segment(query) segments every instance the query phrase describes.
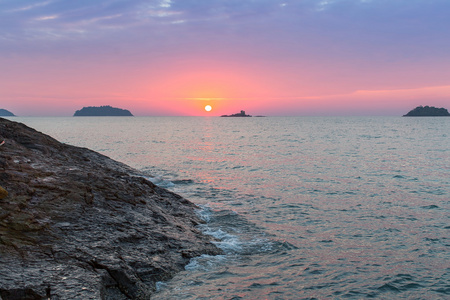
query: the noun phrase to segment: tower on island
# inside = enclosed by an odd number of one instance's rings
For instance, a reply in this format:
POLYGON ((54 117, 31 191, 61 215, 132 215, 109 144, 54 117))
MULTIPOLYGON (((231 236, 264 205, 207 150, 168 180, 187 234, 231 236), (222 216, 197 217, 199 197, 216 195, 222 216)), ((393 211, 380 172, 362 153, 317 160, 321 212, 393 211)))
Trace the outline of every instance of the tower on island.
POLYGON ((251 115, 247 115, 244 110, 241 110, 240 113, 236 113, 231 115, 222 115, 222 117, 251 117, 251 115))

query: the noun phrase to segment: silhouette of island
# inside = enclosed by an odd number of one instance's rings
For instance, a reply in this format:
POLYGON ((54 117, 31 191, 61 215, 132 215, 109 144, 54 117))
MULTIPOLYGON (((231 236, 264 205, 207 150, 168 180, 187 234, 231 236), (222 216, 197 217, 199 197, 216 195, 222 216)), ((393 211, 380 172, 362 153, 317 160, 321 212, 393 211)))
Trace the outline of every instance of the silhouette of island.
POLYGON ((0 109, 0 116, 15 116, 13 113, 5 109, 0 109))
POLYGON ((74 116, 133 116, 129 110, 112 107, 108 105, 106 106, 95 107, 93 106, 88 107, 84 107, 80 110, 77 110, 74 114, 74 116))
POLYGON ((220 117, 253 117, 250 115, 246 115, 244 110, 240 110, 242 111, 240 113, 236 113, 231 115, 223 115, 220 117))
POLYGON ((415 117, 436 116, 450 116, 450 115, 447 109, 443 108, 438 108, 430 106, 418 106, 404 115, 402 116, 405 117, 415 117))

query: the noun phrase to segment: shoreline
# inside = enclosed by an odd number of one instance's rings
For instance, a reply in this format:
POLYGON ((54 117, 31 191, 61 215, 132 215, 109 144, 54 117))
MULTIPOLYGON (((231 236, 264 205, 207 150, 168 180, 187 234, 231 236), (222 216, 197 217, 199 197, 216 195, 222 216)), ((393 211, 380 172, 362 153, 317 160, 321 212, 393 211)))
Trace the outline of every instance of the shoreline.
POLYGON ((148 299, 156 289, 155 282, 168 280, 184 268, 191 258, 204 254, 215 255, 223 253, 211 242, 213 238, 202 234, 195 226, 203 222, 195 213, 196 205, 178 195, 155 185, 141 176, 141 172, 89 149, 64 144, 23 124, 0 118, 0 137, 6 142, 0 149, 0 185, 8 191, 8 196, 0 200, 0 272, 5 275, 0 278, 0 296, 7 300, 12 295, 56 299, 81 298, 148 299))

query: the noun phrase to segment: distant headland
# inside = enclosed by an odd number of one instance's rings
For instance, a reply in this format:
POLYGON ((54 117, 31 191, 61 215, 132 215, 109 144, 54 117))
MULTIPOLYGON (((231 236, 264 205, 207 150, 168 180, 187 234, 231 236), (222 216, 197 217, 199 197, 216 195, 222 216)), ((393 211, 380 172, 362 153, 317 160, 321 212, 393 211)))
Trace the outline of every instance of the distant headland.
POLYGON ((243 110, 242 109, 240 113, 237 113, 229 115, 223 115, 220 117, 253 117, 250 115, 245 114, 245 111, 243 110))
POLYGON ((404 115, 402 116, 407 117, 416 117, 437 116, 450 116, 450 114, 447 109, 443 108, 438 108, 430 106, 418 106, 404 115))
POLYGON ((5 109, 0 109, 0 116, 15 116, 13 113, 5 109))
POLYGON ((133 116, 129 110, 112 107, 108 105, 109 106, 104 106, 96 107, 92 106, 88 107, 84 107, 80 110, 77 110, 74 114, 74 116, 133 116))

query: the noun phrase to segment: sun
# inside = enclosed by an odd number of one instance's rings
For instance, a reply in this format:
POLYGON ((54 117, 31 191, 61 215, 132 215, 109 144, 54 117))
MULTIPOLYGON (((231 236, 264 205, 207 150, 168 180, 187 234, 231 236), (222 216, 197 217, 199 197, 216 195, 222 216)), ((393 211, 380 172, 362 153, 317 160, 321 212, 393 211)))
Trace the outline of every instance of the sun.
POLYGON ((208 112, 212 110, 212 106, 210 105, 206 105, 205 107, 205 111, 209 111, 208 112))

